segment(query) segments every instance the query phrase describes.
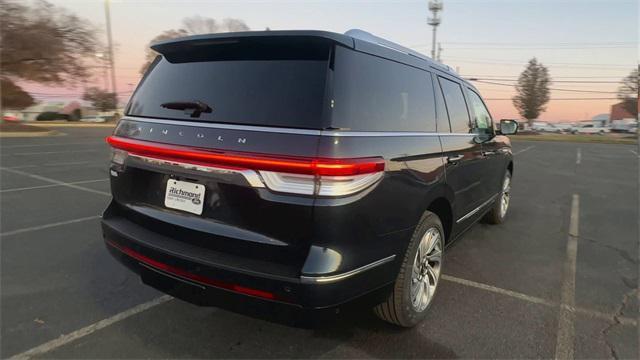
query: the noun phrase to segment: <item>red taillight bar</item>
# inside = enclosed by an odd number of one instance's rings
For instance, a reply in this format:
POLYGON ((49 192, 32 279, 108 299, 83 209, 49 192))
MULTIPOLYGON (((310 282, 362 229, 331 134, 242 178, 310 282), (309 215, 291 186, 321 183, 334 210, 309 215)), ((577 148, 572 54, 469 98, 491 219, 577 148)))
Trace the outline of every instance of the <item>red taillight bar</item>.
POLYGON ((150 258, 135 251, 127 247, 117 244, 112 241, 106 241, 109 245, 117 249, 128 256, 137 260, 147 265, 177 276, 199 283, 244 294, 271 300, 283 301, 277 298, 275 294, 266 291, 244 287, 239 285, 227 283, 196 274, 187 271, 161 262, 150 258))
POLYGON ((385 163, 382 158, 331 159, 321 158, 298 158, 266 156, 261 154, 237 153, 223 153, 197 148, 175 145, 163 144, 114 136, 110 136, 105 139, 112 147, 138 155, 169 160, 190 162, 203 165, 220 166, 301 174, 335 176, 347 176, 379 172, 384 170, 385 163))

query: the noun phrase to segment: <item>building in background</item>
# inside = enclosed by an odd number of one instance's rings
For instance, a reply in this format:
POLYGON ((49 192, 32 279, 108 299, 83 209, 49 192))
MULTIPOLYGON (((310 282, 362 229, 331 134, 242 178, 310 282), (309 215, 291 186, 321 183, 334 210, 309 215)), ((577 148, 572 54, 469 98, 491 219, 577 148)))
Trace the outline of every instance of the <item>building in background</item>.
POLYGON ((624 103, 620 102, 611 106, 610 119, 611 121, 618 120, 622 120, 631 119, 636 120, 633 114, 629 113, 624 107, 624 103))
POLYGON ((601 127, 608 126, 610 122, 610 115, 608 114, 601 114, 594 116, 592 119, 593 125, 601 127))

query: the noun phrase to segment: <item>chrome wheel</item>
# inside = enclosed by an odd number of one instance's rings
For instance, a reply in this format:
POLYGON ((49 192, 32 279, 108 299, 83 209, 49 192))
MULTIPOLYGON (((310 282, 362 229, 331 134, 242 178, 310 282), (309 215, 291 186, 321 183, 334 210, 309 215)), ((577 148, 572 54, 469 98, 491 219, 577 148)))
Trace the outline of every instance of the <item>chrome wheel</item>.
POLYGON ((506 214, 508 209, 510 198, 510 174, 507 172, 503 183, 500 201, 500 217, 503 218, 506 214))
POLYGON ((441 233, 437 228, 433 227, 427 230, 420 241, 414 261, 412 273, 410 297, 412 305, 415 311, 420 312, 424 311, 433 299, 440 275, 442 259, 442 252, 443 246, 441 233))

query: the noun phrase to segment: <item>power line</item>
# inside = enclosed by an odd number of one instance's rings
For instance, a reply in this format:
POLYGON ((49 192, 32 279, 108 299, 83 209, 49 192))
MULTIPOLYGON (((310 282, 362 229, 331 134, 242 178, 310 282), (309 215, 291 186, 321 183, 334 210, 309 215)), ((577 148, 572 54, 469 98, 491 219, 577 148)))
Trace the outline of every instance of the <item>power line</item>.
MULTIPOLYGON (((595 81, 573 80, 555 80, 554 78, 553 83, 584 83, 588 84, 593 83, 600 83, 615 84, 619 84, 623 82, 621 81, 595 81)), ((478 80, 502 81, 518 81, 517 77, 512 79, 500 78, 494 78, 486 77, 488 78, 477 77, 473 77, 473 79, 478 80)), ((467 80, 471 80, 468 77, 467 80)))
MULTIPOLYGON (((612 97, 601 97, 597 98, 551 98, 550 101, 583 101, 602 100, 619 100, 618 98, 612 97)), ((483 100, 489 101, 514 100, 511 98, 486 98, 483 100)))
MULTIPOLYGON (((569 45, 581 45, 579 46, 588 45, 633 45, 637 43, 633 42, 563 42, 555 43, 543 42, 535 43, 531 42, 527 42, 527 44, 532 45, 552 46, 556 45, 560 46, 569 45)), ((522 42, 457 42, 447 42, 448 44, 469 45, 522 45, 522 42)))
MULTIPOLYGON (((615 79, 613 78, 618 79, 618 77, 608 76, 554 76, 554 79, 615 79)), ((486 75, 464 75, 464 77, 474 77, 478 78, 483 77, 508 77, 519 78, 519 75, 505 75, 501 74, 497 75, 493 74, 489 75, 484 74, 486 75)))
MULTIPOLYGON (((529 60, 508 60, 502 59, 480 58, 472 58, 456 56, 448 56, 447 59, 456 60, 462 60, 479 61, 497 63, 514 63, 527 64, 529 60)), ((619 67, 632 68, 636 66, 635 64, 613 64, 591 63, 583 63, 561 62, 543 62, 544 64, 553 65, 570 65, 587 66, 610 67, 619 67)))
MULTIPOLYGON (((561 91, 570 92, 591 93, 608 93, 617 94, 617 92, 609 91, 586 90, 574 89, 548 88, 550 89, 548 90, 561 91)), ((513 87, 517 87, 516 86, 515 84, 507 84, 494 82, 490 81, 486 81, 474 79, 473 78, 468 80, 472 81, 482 83, 495 85, 513 87)))
MULTIPOLYGON (((568 68, 589 69, 598 69, 612 71, 610 70, 614 70, 629 71, 626 69, 634 67, 630 64, 629 67, 616 65, 613 65, 613 67, 609 67, 606 65, 592 65, 572 64, 574 65, 566 64, 550 64, 550 67, 568 68)), ((451 62, 456 63, 484 64, 488 64, 506 66, 517 66, 521 67, 526 65, 526 63, 504 62, 495 61, 465 60, 461 60, 451 59, 451 62)), ((447 62, 447 60, 444 61, 447 62)))

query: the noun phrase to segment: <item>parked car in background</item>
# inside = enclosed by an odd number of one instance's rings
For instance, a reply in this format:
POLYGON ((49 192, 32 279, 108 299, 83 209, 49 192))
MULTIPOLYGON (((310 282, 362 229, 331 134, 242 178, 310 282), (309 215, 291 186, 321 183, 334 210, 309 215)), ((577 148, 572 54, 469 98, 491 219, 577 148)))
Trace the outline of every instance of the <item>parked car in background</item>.
POLYGON ((531 126, 530 129, 530 130, 535 131, 544 131, 543 129, 547 128, 549 127, 549 123, 540 121, 534 121, 531 126))
POLYGON ((8 122, 19 122, 20 120, 17 116, 13 115, 3 115, 2 118, 3 121, 8 122))
POLYGON ((571 133, 574 134, 604 134, 610 132, 610 128, 597 126, 593 124, 583 124, 585 125, 580 125, 572 127, 571 129, 571 133))
POLYGON ((554 127, 561 132, 570 132, 573 125, 569 123, 553 123, 554 127))
POLYGON ((333 314, 353 303, 372 305, 380 319, 409 328, 424 319, 440 284, 445 247, 481 219, 492 224, 503 223, 509 207, 513 160, 509 135, 518 131, 514 120, 503 120, 495 131, 493 121, 477 89, 446 66, 402 46, 355 29, 343 34, 316 31, 270 31, 200 35, 163 41, 152 46, 160 55, 138 86, 113 135, 106 139, 113 149, 109 172, 113 198, 102 219, 104 239, 111 254, 137 273, 146 284, 184 300, 236 310, 242 307, 273 313, 286 308, 302 316, 310 313, 333 314))
POLYGON ((102 123, 108 121, 108 117, 107 116, 95 115, 87 115, 89 116, 85 116, 80 119, 81 122, 102 123))
POLYGON ((621 120, 613 120, 611 123, 611 131, 614 132, 622 132, 620 133, 629 132, 630 128, 636 127, 637 129, 637 120, 633 119, 623 119, 621 120))
POLYGON ((570 130, 571 125, 566 123, 557 123, 545 122, 535 121, 531 127, 531 130, 540 132, 559 133, 565 132, 570 130))

